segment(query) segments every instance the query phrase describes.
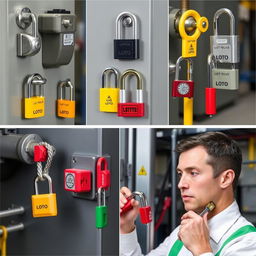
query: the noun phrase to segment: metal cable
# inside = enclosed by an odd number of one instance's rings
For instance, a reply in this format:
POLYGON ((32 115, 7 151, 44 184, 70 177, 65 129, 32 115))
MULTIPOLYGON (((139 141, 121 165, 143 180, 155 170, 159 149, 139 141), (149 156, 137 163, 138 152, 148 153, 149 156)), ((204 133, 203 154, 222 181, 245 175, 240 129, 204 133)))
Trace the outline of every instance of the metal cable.
POLYGON ((49 171, 52 161, 53 157, 55 154, 55 152, 54 147, 49 144, 45 142, 41 142, 37 145, 42 145, 46 147, 48 156, 46 164, 43 170, 42 162, 37 162, 37 174, 41 181, 45 180, 46 179, 42 176, 45 175, 49 175, 49 171))

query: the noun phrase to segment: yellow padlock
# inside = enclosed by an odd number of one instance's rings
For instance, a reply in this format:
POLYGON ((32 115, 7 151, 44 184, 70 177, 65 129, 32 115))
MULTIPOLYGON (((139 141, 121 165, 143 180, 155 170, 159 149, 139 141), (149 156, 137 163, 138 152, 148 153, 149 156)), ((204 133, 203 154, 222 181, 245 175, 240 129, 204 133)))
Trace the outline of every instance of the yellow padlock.
POLYGON ((197 11, 193 10, 187 10, 181 15, 179 23, 179 28, 178 26, 179 33, 182 39, 182 56, 183 58, 196 57, 197 55, 197 39, 198 39, 202 32, 206 32, 208 28, 208 19, 205 17, 201 17, 199 13, 197 11), (187 34, 186 29, 185 23, 188 18, 189 18, 192 17, 195 21, 196 27, 195 32, 191 35, 187 34))
MULTIPOLYGON (((74 88, 70 80, 68 79, 65 81, 61 82, 58 86, 58 91, 60 96, 57 100, 57 115, 58 117, 67 118, 75 118, 75 101, 73 98, 73 90, 74 88), (70 99, 63 99, 63 89, 67 88, 66 87, 70 88, 70 99)), ((65 96, 66 98, 66 93, 65 96)))
POLYGON ((117 108, 119 100, 119 93, 120 89, 118 87, 119 78, 119 74, 117 70, 114 68, 109 68, 105 69, 102 75, 102 88, 100 88, 99 95, 100 93, 99 100, 99 108, 101 112, 117 112, 117 108), (110 85, 110 75, 113 74, 114 74, 115 80, 115 88, 107 87, 105 87, 105 81, 106 75, 108 79, 107 84, 110 85))
POLYGON ((6 252, 7 248, 6 250, 7 240, 8 232, 6 227, 4 226, 0 226, 0 230, 2 230, 2 235, 0 239, 0 246, 1 256, 6 256, 6 252))
POLYGON ((38 180, 41 178, 38 176, 36 177, 35 182, 35 195, 32 195, 32 214, 34 218, 38 217, 42 217, 57 216, 57 205, 56 194, 52 192, 52 182, 51 177, 47 174, 43 174, 43 177, 47 179, 49 187, 49 193, 47 194, 38 194, 38 180))
MULTIPOLYGON (((26 90, 26 86, 27 84, 28 93, 27 91, 27 97, 25 96, 24 100, 24 118, 29 119, 43 117, 45 114, 45 107, 44 86, 45 82, 46 84, 46 79, 44 78, 39 74, 36 73, 30 76, 29 76, 25 85, 25 89, 26 90), (36 85, 39 85, 40 89, 40 96, 32 96, 31 94, 32 84, 33 86, 33 94, 35 94, 36 85)), ((25 92, 26 96, 26 91, 25 92)))

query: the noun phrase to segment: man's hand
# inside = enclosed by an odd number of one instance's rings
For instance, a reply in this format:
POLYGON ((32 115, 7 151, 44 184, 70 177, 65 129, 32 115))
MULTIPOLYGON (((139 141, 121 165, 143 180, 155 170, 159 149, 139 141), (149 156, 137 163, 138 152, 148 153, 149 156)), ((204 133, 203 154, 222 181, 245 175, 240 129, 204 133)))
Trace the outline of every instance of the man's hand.
MULTIPOLYGON (((131 199, 131 204, 133 207, 133 208, 124 214, 123 213, 120 217, 120 230, 121 234, 124 234, 129 233, 133 231, 135 227, 135 225, 134 223, 136 219, 139 212, 139 202, 134 199, 131 199)), ((122 207, 124 206, 127 201, 127 199, 126 198, 130 196, 132 193, 127 187, 122 187, 120 190, 120 214, 122 211, 122 207)))
POLYGON ((207 213, 202 217, 192 211, 188 212, 182 216, 181 221, 180 229, 178 235, 179 239, 183 242, 186 248, 195 256, 212 251, 209 240, 209 234, 207 222, 207 217, 208 213, 207 213))

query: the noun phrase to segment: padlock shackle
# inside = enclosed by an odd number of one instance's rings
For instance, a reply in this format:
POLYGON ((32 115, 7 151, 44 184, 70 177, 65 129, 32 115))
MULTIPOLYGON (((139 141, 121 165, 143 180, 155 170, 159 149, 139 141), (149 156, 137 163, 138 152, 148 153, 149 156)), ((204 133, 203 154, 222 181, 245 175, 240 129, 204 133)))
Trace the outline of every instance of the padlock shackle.
POLYGON ((142 78, 141 74, 137 71, 133 69, 129 69, 127 70, 121 75, 120 82, 120 88, 121 90, 125 90, 126 89, 125 82, 126 77, 131 76, 135 76, 137 80, 137 90, 143 90, 142 82, 142 78))
MULTIPOLYGON (((105 79, 108 75, 108 77, 112 75, 113 74, 114 74, 115 80, 115 88, 118 88, 119 73, 118 70, 112 67, 108 67, 110 68, 106 68, 103 73, 102 76, 102 88, 105 88, 105 79)), ((109 85, 108 87, 110 87, 109 85)))
MULTIPOLYGON (((42 176, 44 177, 42 178, 46 178, 48 182, 49 192, 51 194, 53 193, 52 186, 52 181, 51 177, 47 174, 43 174, 42 176)), ((35 189, 35 194, 38 195, 38 181, 45 181, 43 180, 45 179, 41 180, 41 177, 37 176, 35 179, 34 183, 35 189)))
POLYGON ((98 187, 97 200, 98 206, 106 206, 106 196, 105 189, 100 187, 99 189, 98 187), (101 197, 101 193, 102 195, 104 197, 101 197), (103 198, 103 202, 102 200, 103 198))
POLYGON ((107 158, 101 157, 97 160, 97 172, 99 172, 99 171, 108 169, 108 163, 106 159, 107 158), (102 168, 102 164, 104 164, 103 170, 102 168))
POLYGON ((208 74, 209 88, 212 88, 212 68, 214 68, 216 63, 215 62, 215 58, 213 54, 209 54, 207 60, 208 67, 207 71, 208 69, 208 74))
POLYGON ((193 79, 192 74, 193 76, 193 62, 191 58, 183 58, 182 56, 178 58, 176 63, 175 74, 175 80, 181 80, 179 79, 180 63, 184 60, 185 60, 188 62, 186 63, 190 63, 189 70, 189 77, 190 75, 189 81, 192 81, 193 79))
POLYGON ((230 10, 226 8, 222 8, 218 10, 217 10, 214 15, 213 24, 213 28, 215 37, 217 34, 218 36, 218 20, 220 16, 220 15, 225 14, 227 14, 229 16, 230 20, 230 35, 235 35, 235 18, 231 10, 230 10))
POLYGON ((38 24, 36 16, 34 13, 30 13, 30 15, 32 19, 32 36, 37 38, 38 36, 38 24))
POLYGON ((73 89, 74 87, 70 80, 71 79, 66 79, 68 80, 62 81, 60 82, 58 86, 60 94, 60 98, 57 99, 63 100, 63 89, 65 89, 65 87, 71 88, 70 89, 70 101, 73 101, 74 100, 73 95, 73 89))
POLYGON ((42 77, 40 74, 36 73, 35 73, 31 75, 27 78, 27 82, 26 83, 28 87, 28 98, 31 98, 31 88, 33 84, 33 86, 35 85, 39 85, 40 87, 40 96, 43 97, 44 95, 44 85, 46 84, 47 80, 47 79, 42 77))
POLYGON ((124 25, 123 26, 123 21, 126 17, 130 17, 132 21, 133 31, 133 39, 138 39, 138 28, 137 17, 133 14, 129 12, 123 12, 119 14, 116 19, 116 39, 122 39, 121 30, 124 25))
POLYGON ((144 207, 148 205, 147 201, 146 196, 143 192, 136 191, 132 192, 132 194, 133 198, 132 196, 133 199, 134 197, 139 196, 140 203, 141 207, 144 207))

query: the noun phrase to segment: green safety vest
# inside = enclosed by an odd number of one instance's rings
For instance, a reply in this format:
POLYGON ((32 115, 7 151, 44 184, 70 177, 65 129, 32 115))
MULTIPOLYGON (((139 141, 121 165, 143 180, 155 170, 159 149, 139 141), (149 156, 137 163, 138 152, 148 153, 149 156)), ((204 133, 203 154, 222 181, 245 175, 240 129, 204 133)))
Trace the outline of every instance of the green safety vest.
MULTIPOLYGON (((227 239, 226 240, 223 244, 219 250, 215 255, 215 256, 219 256, 224 247, 230 242, 234 239, 241 236, 251 232, 256 232, 256 228, 255 227, 250 225, 247 225, 242 227, 236 231, 227 239)), ((183 242, 180 240, 176 240, 176 241, 172 247, 168 255, 169 256, 177 256, 181 250, 183 246, 183 242)))

